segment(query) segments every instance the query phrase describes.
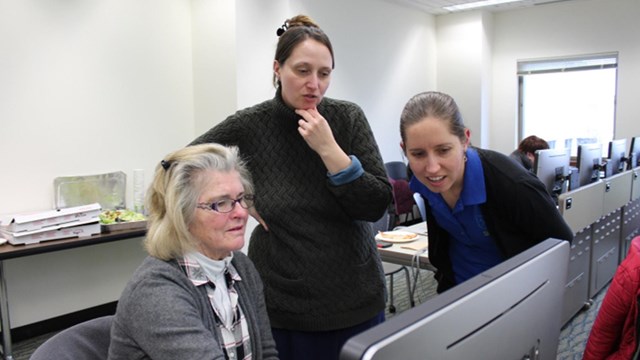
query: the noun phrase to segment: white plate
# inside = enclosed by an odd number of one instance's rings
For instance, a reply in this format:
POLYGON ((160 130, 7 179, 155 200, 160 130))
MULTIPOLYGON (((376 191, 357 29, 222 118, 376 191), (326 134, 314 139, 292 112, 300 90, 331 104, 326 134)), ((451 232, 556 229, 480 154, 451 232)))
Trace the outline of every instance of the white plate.
POLYGON ((375 239, 377 240, 389 242, 394 243, 400 243, 411 242, 417 240, 419 236, 416 234, 411 232, 405 231, 395 230, 397 231, 392 231, 380 232, 376 235, 375 239))

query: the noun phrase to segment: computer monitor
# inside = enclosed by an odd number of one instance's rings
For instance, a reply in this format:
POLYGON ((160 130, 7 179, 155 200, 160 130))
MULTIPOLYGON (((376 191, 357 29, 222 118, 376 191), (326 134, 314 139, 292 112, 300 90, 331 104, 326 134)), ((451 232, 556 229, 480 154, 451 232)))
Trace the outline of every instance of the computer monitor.
POLYGON ((631 139, 628 158, 627 159, 627 171, 634 168, 640 166, 640 136, 636 137, 632 137, 631 139))
POLYGON ((340 354, 340 360, 390 360, 489 359, 496 360, 531 359, 556 360, 561 325, 562 307, 568 270, 569 254, 569 242, 555 239, 548 239, 488 270, 370 329, 353 337, 344 345, 340 354))
POLYGON ((552 149, 536 150, 533 169, 535 173, 545 186, 550 194, 555 198, 562 193, 567 192, 567 179, 569 174, 570 158, 570 149, 561 148, 563 149, 552 149))
POLYGON ((601 169, 602 157, 602 145, 599 143, 591 143, 589 144, 584 144, 578 145, 577 154, 577 160, 576 164, 578 169, 579 177, 579 186, 583 186, 596 181, 599 179, 599 174, 601 169))
POLYGON ((627 146, 626 139, 616 139, 609 142, 607 163, 606 164, 605 177, 609 177, 617 174, 624 171, 625 167, 626 159, 625 154, 627 150, 627 146))

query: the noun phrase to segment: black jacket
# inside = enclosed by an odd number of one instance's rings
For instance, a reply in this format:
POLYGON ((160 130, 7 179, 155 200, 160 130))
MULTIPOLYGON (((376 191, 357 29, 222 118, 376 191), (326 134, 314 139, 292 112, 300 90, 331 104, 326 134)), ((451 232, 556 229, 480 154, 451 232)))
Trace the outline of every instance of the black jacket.
MULTIPOLYGON (((509 258, 548 238, 554 238, 573 241, 573 232, 563 219, 551 197, 543 185, 535 175, 516 163, 506 155, 494 151, 475 148, 481 159, 484 172, 487 200, 481 207, 483 215, 489 231, 505 258, 509 258)), ((437 268, 438 292, 442 292, 454 286, 455 282, 449 252, 450 235, 437 224, 427 200, 426 203, 427 222, 429 242, 429 260, 437 268)))

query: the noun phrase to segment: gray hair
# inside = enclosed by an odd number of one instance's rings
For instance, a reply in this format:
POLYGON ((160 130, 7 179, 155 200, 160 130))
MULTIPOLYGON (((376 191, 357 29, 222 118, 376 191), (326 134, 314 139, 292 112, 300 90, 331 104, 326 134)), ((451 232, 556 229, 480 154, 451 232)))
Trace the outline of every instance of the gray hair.
POLYGON ((201 144, 187 147, 176 151, 166 156, 156 167, 154 177, 146 197, 146 208, 149 212, 148 221, 148 232, 144 243, 147 251, 150 255, 160 259, 167 260, 180 257, 197 246, 197 240, 189 233, 189 224, 193 221, 198 199, 202 190, 203 173, 207 171, 227 172, 236 171, 240 174, 242 184, 246 194, 253 194, 253 187, 249 172, 240 158, 237 147, 227 147, 217 144, 201 144))

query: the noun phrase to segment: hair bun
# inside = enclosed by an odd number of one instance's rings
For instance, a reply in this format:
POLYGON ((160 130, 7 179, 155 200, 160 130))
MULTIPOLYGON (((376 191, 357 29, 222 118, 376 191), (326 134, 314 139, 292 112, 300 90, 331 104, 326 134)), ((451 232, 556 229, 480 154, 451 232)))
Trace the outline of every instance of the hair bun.
POLYGON ((304 15, 297 15, 287 20, 286 23, 289 26, 287 27, 304 26, 318 28, 320 27, 308 16, 304 15))
POLYGON ((286 20, 281 27, 277 28, 276 33, 278 37, 282 36, 289 28, 296 27, 307 26, 305 27, 319 28, 319 26, 309 17, 305 15, 298 15, 286 20))

